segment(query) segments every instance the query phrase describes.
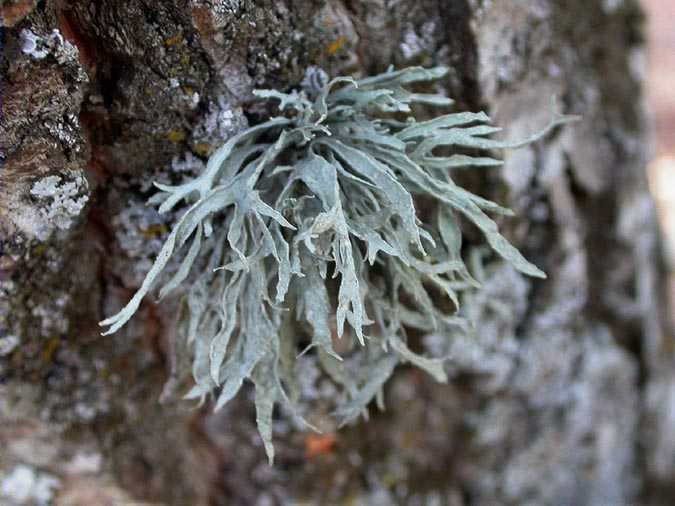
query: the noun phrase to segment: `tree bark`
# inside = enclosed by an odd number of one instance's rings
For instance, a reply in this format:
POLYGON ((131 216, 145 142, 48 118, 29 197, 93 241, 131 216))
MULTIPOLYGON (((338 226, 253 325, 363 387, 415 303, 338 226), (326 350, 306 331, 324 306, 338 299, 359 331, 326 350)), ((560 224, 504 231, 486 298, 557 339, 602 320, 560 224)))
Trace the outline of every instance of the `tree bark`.
POLYGON ((635 0, 500 0, 282 0, 108 0, 56 1, 2 0, 0 6, 3 29, 0 134, 0 448, 1 504, 287 504, 304 501, 309 504, 590 505, 673 504, 675 491, 669 481, 675 472, 675 348, 663 329, 665 303, 655 214, 643 171, 648 147, 642 101, 642 16, 635 0), (174 216, 162 217, 144 205, 153 181, 199 171, 207 154, 235 132, 265 114, 251 99, 254 87, 289 90, 321 68, 330 75, 370 75, 391 65, 450 65, 444 86, 460 110, 487 110, 508 138, 521 138, 545 124, 555 95, 564 111, 584 118, 532 146, 505 154, 505 166, 466 178, 478 194, 511 206, 519 217, 502 222, 510 239, 550 275, 547 281, 526 279, 500 263, 493 264, 476 303, 481 319, 475 342, 454 347, 448 367, 453 379, 443 386, 412 369, 400 368, 386 389, 386 410, 336 433, 317 436, 300 431, 282 414, 276 425, 277 464, 269 468, 255 429, 255 414, 247 392, 217 414, 180 400, 186 350, 175 329, 176 303, 159 306, 148 300, 123 332, 100 338, 97 321, 117 310, 140 284, 174 216))

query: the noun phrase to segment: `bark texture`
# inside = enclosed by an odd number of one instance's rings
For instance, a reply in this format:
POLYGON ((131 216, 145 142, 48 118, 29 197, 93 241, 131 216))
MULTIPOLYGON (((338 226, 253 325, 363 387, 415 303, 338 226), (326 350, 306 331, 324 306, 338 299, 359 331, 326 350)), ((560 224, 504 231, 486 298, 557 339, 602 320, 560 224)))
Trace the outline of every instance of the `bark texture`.
MULTIPOLYGON (((673 504, 675 494, 669 482, 675 473, 675 345, 663 330, 661 274, 655 216, 644 173, 646 142, 640 84, 643 76, 641 14, 635 0, 325 0, 116 0, 48 1, 0 0, 2 32, 0 144, 0 500, 1 504, 305 504, 594 505, 673 504), (555 94, 566 112, 584 115, 582 121, 533 146, 506 155, 505 167, 466 179, 477 193, 511 205, 519 217, 503 223, 514 243, 550 275, 547 281, 533 281, 495 263, 475 304, 482 321, 475 343, 452 347, 451 384, 441 385, 411 369, 399 369, 386 390, 387 410, 355 426, 320 437, 301 432, 283 416, 276 425, 277 465, 268 467, 256 432, 253 407, 246 393, 218 414, 182 402, 181 341, 174 334, 176 308, 147 301, 129 325, 113 337, 100 338, 96 322, 117 310, 141 282, 174 216, 160 216, 144 205, 153 182, 200 170, 210 150, 264 113, 251 101, 254 87, 291 88, 321 69, 330 74, 372 74, 393 65, 449 65, 452 70, 444 85, 462 110, 487 110, 512 138, 522 138, 545 123, 555 94)), ((321 391, 308 374, 308 388, 321 391)))

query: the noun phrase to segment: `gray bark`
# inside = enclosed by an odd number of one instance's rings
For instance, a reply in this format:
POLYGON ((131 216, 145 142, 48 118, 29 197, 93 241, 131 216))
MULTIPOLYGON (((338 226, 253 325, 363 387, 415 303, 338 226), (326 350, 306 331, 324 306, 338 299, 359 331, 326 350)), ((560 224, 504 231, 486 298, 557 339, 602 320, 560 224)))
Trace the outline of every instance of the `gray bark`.
POLYGON ((675 494, 668 482, 675 471, 675 350, 662 328, 664 303, 655 216, 644 173, 647 141, 641 94, 642 16, 635 1, 473 0, 237 0, 125 0, 49 1, 2 0, 0 17, 3 27, 0 135, 0 449, 1 504, 40 504, 40 496, 59 505, 102 504, 307 504, 594 505, 673 504, 675 494), (257 435, 252 404, 245 394, 219 413, 181 401, 185 351, 174 330, 176 306, 146 302, 131 323, 116 336, 100 337, 96 322, 117 310, 139 285, 173 217, 162 218, 144 205, 152 181, 199 169, 207 152, 264 112, 250 100, 254 87, 290 89, 319 67, 332 75, 375 73, 391 65, 449 65, 453 71, 443 84, 462 110, 487 110, 510 138, 520 138, 545 124, 553 94, 567 113, 583 114, 583 122, 563 129, 540 143, 506 155, 506 166, 466 180, 477 193, 512 206, 519 218, 504 221, 508 237, 550 275, 547 281, 529 280, 496 263, 476 304, 481 323, 475 343, 452 348, 451 383, 441 386, 413 369, 399 369, 386 389, 386 412, 322 438, 307 435, 281 416, 276 428, 277 464, 269 468, 257 435))

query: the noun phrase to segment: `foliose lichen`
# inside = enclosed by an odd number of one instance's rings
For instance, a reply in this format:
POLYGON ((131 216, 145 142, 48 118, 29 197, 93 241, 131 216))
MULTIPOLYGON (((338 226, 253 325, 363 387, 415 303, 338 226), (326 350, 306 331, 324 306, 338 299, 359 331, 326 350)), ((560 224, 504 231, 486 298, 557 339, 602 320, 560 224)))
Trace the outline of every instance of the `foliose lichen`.
POLYGON ((442 94, 409 91, 410 84, 426 86, 445 75, 448 69, 412 67, 359 80, 341 76, 325 84, 317 93, 257 90, 258 98, 278 100, 281 115, 242 131, 214 152, 200 176, 177 186, 156 184, 160 191, 149 200, 164 214, 181 204, 186 206, 137 292, 120 312, 102 322, 108 335, 120 329, 135 313, 144 297, 161 280, 160 300, 192 280, 184 290, 184 335, 194 349, 193 372, 195 385, 186 397, 201 400, 217 391, 216 410, 236 396, 245 379, 254 382, 258 427, 271 463, 273 458, 272 417, 275 404, 282 403, 299 417, 300 385, 296 358, 299 352, 316 351, 323 373, 336 385, 335 414, 344 425, 367 413, 367 406, 374 398, 382 405, 382 388, 398 363, 409 362, 441 382, 447 381, 444 356, 431 357, 414 352, 408 344, 409 330, 461 338, 468 322, 460 309, 461 294, 481 287, 463 260, 461 218, 479 228, 490 247, 521 273, 542 278, 546 276, 501 235, 488 213, 510 216, 512 212, 457 185, 451 177, 451 169, 496 166, 502 162, 489 156, 476 156, 476 151, 518 147, 536 141, 558 126, 576 119, 554 113, 548 126, 523 142, 511 143, 488 138, 499 130, 484 112, 448 113, 423 122, 414 118, 417 105, 433 108, 449 107, 453 102, 442 94), (160 277, 173 256, 183 259, 168 281, 160 277), (421 212, 420 202, 435 202, 421 212))

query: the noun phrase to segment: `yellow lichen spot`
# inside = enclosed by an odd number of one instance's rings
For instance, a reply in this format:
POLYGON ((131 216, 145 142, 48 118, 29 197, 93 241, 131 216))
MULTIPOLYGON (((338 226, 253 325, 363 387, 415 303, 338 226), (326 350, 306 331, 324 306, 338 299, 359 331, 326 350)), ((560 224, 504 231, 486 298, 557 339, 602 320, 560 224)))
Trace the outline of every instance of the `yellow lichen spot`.
POLYGON ((341 500, 340 505, 343 506, 356 506, 360 503, 361 497, 359 494, 355 493, 350 493, 341 500))
POLYGON ((332 56, 344 46, 347 40, 345 36, 340 36, 337 40, 331 43, 326 49, 327 55, 332 56))
POLYGON ((593 480, 596 475, 594 463, 587 463, 583 468, 583 473, 588 480, 593 480))
POLYGON ((211 149, 211 145, 207 143, 198 143, 193 146, 193 151, 199 156, 205 158, 209 156, 211 149))
POLYGON ((42 359, 44 364, 50 363, 56 350, 60 346, 61 342, 60 337, 54 337, 49 339, 44 347, 42 351, 42 359))
POLYGON ((184 93, 188 95, 193 95, 194 91, 194 89, 190 86, 184 86, 183 89, 184 93))
POLYGON ((675 354, 675 336, 669 334, 665 334, 662 339, 662 349, 665 354, 670 355, 675 354))
POLYGON ((180 130, 172 130, 167 133, 167 137, 170 142, 178 143, 184 141, 186 137, 186 135, 184 131, 180 130))
POLYGON ((42 256, 48 251, 49 247, 49 245, 45 243, 42 243, 33 248, 32 253, 35 258, 38 258, 42 256))
POLYGON ((168 227, 164 224, 154 224, 144 229, 140 229, 140 233, 143 237, 147 239, 151 239, 156 238, 168 233, 168 227))
POLYGON ((167 47, 171 47, 176 45, 182 42, 184 37, 180 34, 179 34, 165 40, 163 44, 167 47))
POLYGON ((386 487, 391 488, 401 483, 401 477, 395 473, 389 472, 390 473, 385 473, 381 476, 382 484, 386 487))
POLYGON ((186 54, 181 57, 180 62, 182 66, 188 66, 190 63, 190 56, 187 54, 186 54))

